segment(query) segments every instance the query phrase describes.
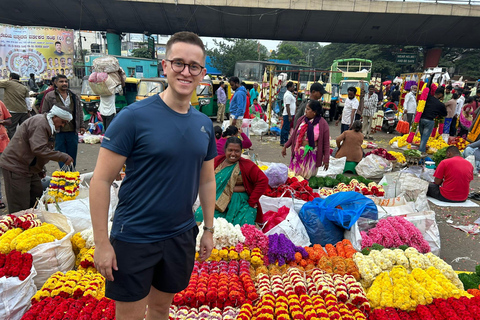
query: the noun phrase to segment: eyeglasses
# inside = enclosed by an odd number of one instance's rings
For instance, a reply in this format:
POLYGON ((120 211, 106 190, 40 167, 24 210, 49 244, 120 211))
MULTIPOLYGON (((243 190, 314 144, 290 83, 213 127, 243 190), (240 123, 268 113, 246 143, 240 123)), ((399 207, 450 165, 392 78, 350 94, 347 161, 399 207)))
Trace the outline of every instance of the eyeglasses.
POLYGON ((187 64, 180 60, 169 60, 165 60, 171 62, 171 67, 174 72, 179 73, 183 72, 183 71, 187 65, 188 66, 189 72, 192 76, 198 76, 202 71, 205 67, 200 65, 196 63, 187 64))

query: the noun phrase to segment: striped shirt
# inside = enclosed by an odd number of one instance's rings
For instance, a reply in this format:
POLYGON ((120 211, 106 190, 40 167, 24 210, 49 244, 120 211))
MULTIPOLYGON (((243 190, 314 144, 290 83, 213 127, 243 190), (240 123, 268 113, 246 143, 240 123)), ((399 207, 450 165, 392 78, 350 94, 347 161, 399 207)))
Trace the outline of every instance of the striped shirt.
POLYGON ((367 93, 364 98, 364 103, 363 116, 368 116, 370 117, 374 115, 377 110, 378 96, 377 94, 373 93, 371 95, 367 93))

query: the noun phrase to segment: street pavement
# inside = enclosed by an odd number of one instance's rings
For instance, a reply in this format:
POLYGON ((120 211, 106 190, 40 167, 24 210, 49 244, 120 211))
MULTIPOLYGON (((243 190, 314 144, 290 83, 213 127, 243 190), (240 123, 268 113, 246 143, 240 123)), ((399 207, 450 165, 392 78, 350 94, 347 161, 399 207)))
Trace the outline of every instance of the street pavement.
MULTIPOLYGON (((473 271, 476 264, 480 262, 480 255, 479 244, 480 235, 471 235, 450 226, 451 224, 462 225, 468 225, 480 217, 480 208, 452 208, 438 207, 430 203, 431 210, 435 211, 440 232, 441 240, 441 252, 440 256, 456 270, 465 271, 473 271), (448 224, 447 220, 452 221, 448 224)), ((281 155, 281 150, 278 137, 265 137, 252 136, 251 139, 253 144, 251 153, 255 154, 257 159, 268 162, 280 162, 288 165, 289 161, 290 150, 287 150, 287 157, 283 158, 281 155)), ((79 144, 77 163, 77 169, 81 174, 94 171, 100 145, 79 144)), ((388 141, 396 135, 383 133, 374 134, 375 142, 381 147, 388 148, 388 141)), ((476 176, 470 186, 473 191, 480 191, 480 178, 476 176)), ((340 128, 331 123, 330 126, 330 132, 333 139, 340 134, 340 128)), ((58 164, 51 162, 47 165, 48 175, 58 169, 58 164)))

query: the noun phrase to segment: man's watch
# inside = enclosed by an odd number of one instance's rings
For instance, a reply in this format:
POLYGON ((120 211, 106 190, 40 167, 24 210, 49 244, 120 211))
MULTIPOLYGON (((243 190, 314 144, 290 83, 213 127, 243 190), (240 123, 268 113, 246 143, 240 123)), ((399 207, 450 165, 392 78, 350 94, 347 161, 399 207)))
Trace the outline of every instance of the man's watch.
POLYGON ((206 231, 211 232, 213 235, 214 231, 214 225, 213 227, 209 227, 203 226, 203 230, 206 231))

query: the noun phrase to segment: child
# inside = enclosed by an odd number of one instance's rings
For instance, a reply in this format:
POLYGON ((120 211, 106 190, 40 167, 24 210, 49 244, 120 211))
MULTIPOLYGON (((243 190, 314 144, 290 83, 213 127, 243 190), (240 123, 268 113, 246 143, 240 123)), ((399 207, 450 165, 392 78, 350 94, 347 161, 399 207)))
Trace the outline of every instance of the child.
POLYGON ((102 119, 100 114, 97 110, 96 108, 90 108, 89 107, 88 112, 90 115, 90 119, 88 125, 89 125, 88 130, 91 134, 96 135, 97 135, 101 134, 103 130, 103 126, 102 119))

